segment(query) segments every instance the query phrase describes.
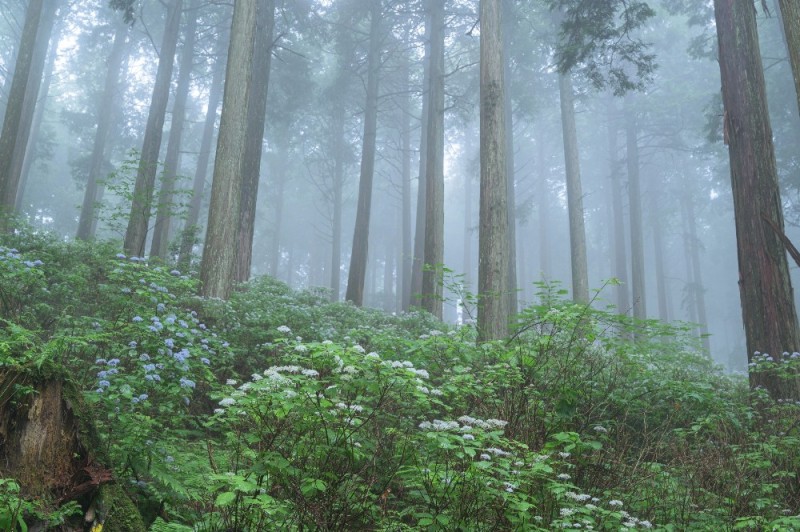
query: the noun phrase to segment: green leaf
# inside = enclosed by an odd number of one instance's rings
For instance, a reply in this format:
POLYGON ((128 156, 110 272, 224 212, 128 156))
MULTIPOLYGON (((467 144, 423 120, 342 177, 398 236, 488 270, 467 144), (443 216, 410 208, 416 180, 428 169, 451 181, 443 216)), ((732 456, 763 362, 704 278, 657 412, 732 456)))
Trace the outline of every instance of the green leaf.
POLYGON ((219 507, 224 507, 230 505, 234 501, 236 497, 236 493, 232 492, 223 492, 218 495, 215 501, 215 505, 219 507))

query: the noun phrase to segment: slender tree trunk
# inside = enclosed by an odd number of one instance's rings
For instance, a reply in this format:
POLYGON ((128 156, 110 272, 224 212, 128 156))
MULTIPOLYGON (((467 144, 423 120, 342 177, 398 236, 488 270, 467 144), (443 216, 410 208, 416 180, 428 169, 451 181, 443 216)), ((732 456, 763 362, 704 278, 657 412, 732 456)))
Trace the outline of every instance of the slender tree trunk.
POLYGON ((87 240, 94 237, 95 204, 98 200, 99 181, 102 177, 106 148, 110 134, 115 99, 118 93, 120 85, 120 73, 125 56, 128 52, 127 39, 129 26, 120 20, 115 23, 115 32, 113 45, 107 63, 107 68, 103 91, 97 111, 97 127, 92 150, 87 184, 84 195, 80 216, 77 234, 78 239, 87 240))
POLYGON ((688 219, 687 195, 683 195, 681 199, 683 238, 684 255, 686 271, 686 291, 684 300, 686 309, 688 313, 688 321, 692 323, 698 323, 697 307, 696 302, 696 284, 691 257, 693 244, 691 241, 691 234, 688 219))
POLYGON ((197 24, 197 7, 195 2, 190 2, 186 14, 187 18, 184 30, 184 42, 180 61, 178 78, 172 112, 172 116, 158 201, 157 211, 150 251, 151 256, 166 259, 168 250, 175 185, 180 165, 180 153, 186 115, 186 110, 195 53, 194 49, 197 24))
POLYGON ((385 312, 390 313, 394 310, 394 262, 395 246, 392 240, 387 238, 385 241, 385 256, 383 278, 383 308, 385 312))
POLYGON ((540 273, 544 280, 551 280, 551 271, 550 220, 550 194, 547 177, 549 173, 546 162, 545 155, 545 144, 543 138, 537 138, 537 156, 538 184, 539 192, 538 194, 539 244, 540 273))
MULTIPOLYGON (((19 173, 19 187, 15 204, 15 211, 19 213, 22 209, 23 201, 31 166, 36 156, 36 146, 50 91, 61 30, 61 27, 53 29, 56 12, 51 10, 43 20, 38 32, 40 41, 37 45, 36 56, 46 51, 47 61, 42 74, 37 81, 31 76, 29 80, 29 87, 26 96, 24 114, 33 113, 28 137, 22 150, 23 143, 18 142, 15 151, 12 172, 19 173)), ((39 57, 35 57, 34 69, 38 70, 39 57)), ((46 59, 42 56, 42 62, 46 59)))
POLYGON ((208 223, 200 274, 202 296, 226 299, 230 296, 234 283, 237 243, 240 218, 242 175, 242 164, 246 150, 247 114, 249 107, 256 27, 256 10, 257 0, 237 0, 234 9, 222 111, 215 163, 208 223))
POLYGON ((708 334, 708 330, 705 299, 705 290, 702 278, 702 272, 700 264, 700 243, 697 228, 694 200, 694 198, 685 193, 682 197, 685 208, 685 217, 687 221, 689 247, 691 262, 693 297, 696 318, 700 328, 700 333, 704 349, 708 353, 710 353, 710 338, 708 334))
MULTIPOLYGON (((748 359, 752 360, 756 351, 770 353, 777 359, 783 351, 791 352, 800 348, 797 317, 785 249, 778 233, 782 233, 784 225, 776 165, 754 9, 750 3, 714 0, 724 109, 725 137, 728 142, 735 216, 740 277, 739 284, 744 325, 747 341, 748 359)), ((760 371, 749 374, 752 387, 764 386, 774 398, 800 398, 800 379, 795 377, 783 379, 775 371, 760 371)))
POLYGON ((582 190, 580 172, 580 164, 575 119, 573 88, 569 74, 559 74, 559 89, 561 108, 561 115, 565 163, 569 221, 573 299, 576 303, 585 304, 589 303, 588 273, 582 190))
POLYGON ((480 0, 480 7, 480 145, 481 167, 479 247, 479 284, 478 341, 485 341, 505 338, 508 331, 508 266, 509 254, 507 162, 505 151, 507 147, 504 103, 506 98, 503 73, 504 57, 501 32, 501 0, 480 0))
POLYGON ((472 258, 473 251, 472 246, 473 234, 472 236, 473 213, 472 205, 473 201, 473 190, 472 177, 469 172, 464 172, 464 208, 463 231, 464 236, 463 247, 464 289, 471 292, 473 284, 472 267, 473 269, 472 258))
POLYGON ((426 190, 424 266, 422 278, 422 308, 442 320, 442 301, 444 229, 444 177, 443 173, 444 143, 444 1, 433 1, 431 5, 430 62, 429 71, 430 85, 428 91, 430 96, 427 126, 426 190))
POLYGON ((32 67, 38 27, 44 11, 43 0, 30 0, 27 10, 10 89, 2 130, 0 134, 0 231, 7 232, 10 228, 10 217, 12 216, 19 184, 11 171, 12 160, 16 145, 19 141, 18 136, 19 129, 24 126, 22 120, 25 95, 32 67))
POLYGON ((335 154, 333 184, 333 209, 331 270, 330 275, 331 297, 332 302, 339 301, 341 289, 341 265, 342 221, 344 174, 344 148, 345 110, 344 105, 336 105, 334 112, 334 136, 335 154))
POLYGON ((643 237, 642 215, 637 128, 634 111, 631 107, 630 98, 625 97, 625 112, 627 156, 628 183, 630 218, 633 314, 636 319, 646 319, 647 315, 646 308, 644 250, 643 237))
POLYGON ((425 7, 428 14, 425 33, 425 52, 423 60, 423 68, 422 101, 420 138, 418 187, 416 208, 414 250, 409 300, 411 304, 417 305, 422 291, 423 264, 425 260, 424 253, 426 198, 427 185, 426 172, 428 142, 427 137, 430 101, 432 96, 430 90, 430 64, 431 52, 430 41, 431 37, 430 0, 425 0, 425 7))
POLYGON ((253 73, 251 80, 251 90, 250 108, 247 115, 247 144, 243 162, 243 172, 242 201, 237 259, 236 282, 246 282, 250 276, 256 210, 266 117, 268 87, 270 74, 274 24, 274 0, 259 0, 253 73))
POLYGON ((369 229, 376 142, 378 88, 380 63, 380 0, 371 0, 370 31, 366 98, 363 141, 358 201, 346 295, 346 299, 358 306, 363 305, 364 289, 368 252, 369 229))
POLYGON ((269 272, 276 280, 279 276, 279 269, 281 261, 281 245, 282 215, 284 204, 284 196, 286 180, 286 175, 285 152, 281 152, 279 164, 276 164, 273 172, 275 195, 274 201, 275 219, 273 223, 273 230, 272 247, 270 255, 270 265, 269 272))
POLYGON ((191 201, 187 218, 181 238, 181 243, 179 255, 179 265, 181 269, 188 269, 191 261, 192 251, 198 231, 198 226, 208 170, 209 163, 217 116, 217 112, 223 93, 223 84, 226 67, 229 36, 228 30, 223 30, 217 38, 214 69, 209 93, 209 97, 193 184, 191 201))
POLYGON ((170 0, 167 9, 167 18, 159 55, 159 61, 143 142, 134 190, 129 220, 124 241, 124 249, 129 255, 144 256, 153 196, 155 179, 169 94, 174 58, 178 41, 182 0, 170 0))
POLYGON ((624 215, 624 205, 621 180, 621 167, 617 147, 618 134, 619 130, 617 122, 618 115, 613 99, 609 97, 608 112, 608 124, 610 189, 611 193, 610 203, 613 217, 614 251, 613 267, 614 271, 613 275, 621 282, 616 288, 617 311, 626 315, 631 310, 627 262, 627 258, 624 215))
POLYGON ((780 11, 780 15, 783 25, 784 35, 788 51, 789 58, 795 86, 798 109, 800 111, 800 0, 778 0, 780 11))
MULTIPOLYGON (((670 322, 670 316, 667 297, 664 251, 663 234, 660 217, 660 210, 657 204, 657 199, 662 197, 658 190, 654 190, 651 205, 650 220, 653 233, 653 245, 655 265, 655 272, 657 293, 658 299, 659 319, 664 322, 670 322)), ((657 186, 654 182, 654 187, 657 186)))
POLYGON ((402 77, 405 83, 406 93, 402 100, 402 127, 401 131, 402 161, 401 177, 402 181, 402 247, 401 262, 398 266, 398 272, 402 272, 399 287, 402 311, 408 311, 410 306, 411 284, 412 267, 413 263, 411 227, 411 101, 410 97, 411 85, 411 76, 408 56, 404 56, 402 65, 403 73, 402 77))

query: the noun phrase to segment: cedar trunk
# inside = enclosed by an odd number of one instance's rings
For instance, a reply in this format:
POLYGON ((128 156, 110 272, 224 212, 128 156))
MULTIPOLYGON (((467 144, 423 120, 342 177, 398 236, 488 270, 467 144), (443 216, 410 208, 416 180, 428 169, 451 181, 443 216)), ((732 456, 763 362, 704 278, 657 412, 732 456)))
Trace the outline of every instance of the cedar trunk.
POLYGON ((258 0, 257 26, 252 77, 250 82, 252 86, 247 117, 248 122, 246 140, 247 144, 244 156, 239 239, 237 250, 236 282, 246 282, 250 276, 255 220, 266 117, 267 97, 270 72, 274 22, 274 0, 258 0))
POLYGON ((576 303, 585 304, 589 303, 588 273, 582 187, 581 183, 579 153, 577 141, 573 89, 571 80, 568 74, 559 74, 559 88, 562 128, 565 162, 570 241, 573 299, 576 303))
POLYGON ((508 265, 509 255, 508 204, 505 109, 505 95, 503 70, 504 60, 501 31, 501 0, 480 0, 480 153, 481 163, 479 231, 479 290, 478 341, 486 341, 504 338, 508 332, 508 265))
POLYGON ((215 62, 210 90, 208 103, 193 184, 191 201, 187 218, 182 234, 179 255, 179 267, 187 270, 191 261, 192 251, 195 241, 207 176, 218 109, 223 91, 223 85, 226 63, 226 53, 228 42, 228 31, 222 31, 218 37, 216 45, 215 62))
POLYGON ((247 111, 249 106, 256 26, 256 10, 257 0, 240 0, 235 3, 232 25, 222 112, 215 163, 208 223, 200 274, 202 296, 226 299, 230 296, 234 282, 237 242, 240 217, 242 174, 242 164, 245 152, 247 127, 247 111))
POLYGON ((376 139, 378 91, 378 80, 380 64, 380 0, 371 0, 370 29, 366 99, 361 166, 357 209, 346 296, 346 300, 353 302, 357 306, 363 306, 364 290, 367 262, 372 189, 374 170, 376 139))
POLYGON ((178 41, 182 0, 173 0, 168 4, 167 19, 159 55, 159 61, 143 142, 133 195, 129 220, 124 241, 124 249, 129 255, 144 256, 156 174, 170 87, 174 58, 178 41))
POLYGON ((190 5, 186 13, 188 17, 184 29, 184 42, 180 61, 178 79, 172 111, 172 116, 162 177, 155 224, 153 230, 150 255, 164 260, 167 256, 171 223, 175 185, 180 164, 180 153, 184 128, 194 54, 195 35, 197 31, 197 11, 195 5, 190 5))
POLYGON ((7 232, 10 228, 10 218, 13 214, 19 182, 15 180, 11 170, 12 159, 18 139, 18 132, 23 125, 22 120, 24 101, 36 43, 37 32, 43 12, 43 0, 31 0, 28 5, 12 81, 0 136, 0 231, 7 232))
POLYGON ((444 180, 443 169, 444 147, 444 8, 443 1, 434 1, 431 5, 431 29, 429 75, 430 83, 428 91, 430 99, 428 108, 426 165, 425 169, 426 183, 424 266, 422 276, 422 305, 424 309, 442 320, 442 306, 444 215, 444 180))
POLYGON ((630 210, 631 260, 632 295, 633 299, 633 316, 638 319, 646 319, 647 315, 646 307, 644 254, 640 176, 638 144, 638 133, 636 121, 629 97, 625 97, 625 104, 626 142, 629 202, 630 210))
MULTIPOLYGON (((797 319, 785 249, 776 231, 783 231, 784 224, 770 121, 767 108, 764 79, 759 47, 754 9, 752 3, 714 0, 718 37, 726 138, 728 142, 738 251, 740 297, 747 343, 748 359, 752 360, 756 351, 772 354, 777 361, 783 352, 800 349, 797 319)), ((750 381, 752 387, 764 386, 775 398, 800 398, 800 383, 797 378, 781 379, 772 371, 751 372, 750 381)))

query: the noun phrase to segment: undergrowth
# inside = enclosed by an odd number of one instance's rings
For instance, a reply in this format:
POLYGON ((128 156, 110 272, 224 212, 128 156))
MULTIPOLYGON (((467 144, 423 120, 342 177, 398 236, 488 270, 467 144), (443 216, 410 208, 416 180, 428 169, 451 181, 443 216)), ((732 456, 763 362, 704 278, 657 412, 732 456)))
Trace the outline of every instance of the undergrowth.
MULTIPOLYGON (((688 328, 631 320, 612 311, 572 304, 556 289, 542 285, 539 302, 521 313, 516 334, 508 341, 476 345, 473 327, 449 327, 420 312, 395 316, 329 301, 324 291, 295 291, 270 278, 259 278, 241 287, 228 302, 200 300, 195 275, 119 254, 111 244, 62 243, 46 235, 24 233, 6 240, 0 248, 0 371, 54 371, 68 376, 81 390, 107 464, 154 530, 550 530, 554 528, 692 530, 800 530, 800 403, 748 391, 746 379, 722 374, 699 349, 688 328)), ((0 480, 0 524, 45 519, 13 479, 0 480)), ((799 357, 788 356, 763 363, 795 365, 799 357)), ((22 389, 3 392, 6 396, 27 393, 22 389)))

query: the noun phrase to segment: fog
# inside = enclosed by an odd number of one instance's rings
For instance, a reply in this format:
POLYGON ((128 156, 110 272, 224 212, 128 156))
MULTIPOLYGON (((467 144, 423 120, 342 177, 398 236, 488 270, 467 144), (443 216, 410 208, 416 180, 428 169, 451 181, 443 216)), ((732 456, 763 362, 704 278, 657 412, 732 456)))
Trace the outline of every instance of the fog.
MULTIPOLYGON (((622 96, 596 84, 588 61, 580 62, 571 72, 591 305, 634 315, 640 309, 647 318, 697 324, 696 334, 709 333, 705 345, 715 360, 733 372, 746 369, 747 360, 738 285, 737 247, 712 10, 690 13, 667 10, 674 2, 650 3, 656 13, 630 39, 648 43, 656 68, 643 79, 619 56, 608 55, 598 69, 622 69, 638 87, 622 96), (637 198, 641 206, 641 249, 637 249, 630 217, 637 198), (638 152, 639 195, 631 195, 632 147, 638 152), (635 298, 631 290, 637 259, 643 272, 641 297, 635 298)), ((251 276, 272 275, 297 288, 329 289, 333 300, 345 299, 357 208, 368 81, 370 18, 367 0, 276 0, 262 149, 253 237, 251 276)), ((22 163, 18 213, 33 227, 76 238, 101 120, 108 117, 95 213, 94 238, 124 239, 166 23, 163 2, 135 2, 130 27, 103 1, 62 2, 49 34, 39 35, 38 91, 22 163), (126 34, 116 74, 106 81, 116 32, 126 34)), ((573 290, 564 141, 557 63, 558 26, 548 8, 535 2, 508 2, 504 24, 511 139, 518 308, 537 303, 542 290, 573 290)), ((417 214, 421 151, 427 150, 424 102, 430 84, 426 77, 426 17, 419 2, 383 2, 380 25, 376 138, 364 305, 399 313, 415 303, 410 274, 417 214)), ((444 287, 443 320, 468 320, 471 309, 459 307, 467 293, 477 292, 479 167, 479 29, 477 1, 445 1, 443 69, 444 287)), ((174 113, 188 18, 196 18, 183 123, 174 171, 176 193, 163 208, 172 216, 165 260, 176 262, 195 190, 198 238, 193 247, 195 270, 202 250, 211 184, 219 99, 209 106, 215 72, 223 67, 232 11, 229 3, 185 1, 156 173, 156 199, 149 222, 146 250, 150 255, 161 181, 173 125, 180 122, 174 113), (211 135, 210 159, 198 173, 204 135, 211 135), (209 109, 214 130, 205 131, 209 109), (197 196, 197 175, 205 185, 197 196)), ((788 239, 800 241, 800 123, 786 48, 775 6, 770 16, 758 10, 759 32, 788 239)), ((8 103, 27 1, 1 0, 0 5, 0 120, 8 103)), ((798 268, 790 263, 795 288, 798 268)))

